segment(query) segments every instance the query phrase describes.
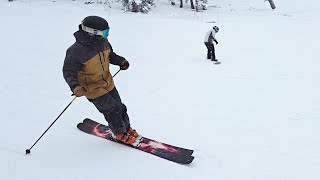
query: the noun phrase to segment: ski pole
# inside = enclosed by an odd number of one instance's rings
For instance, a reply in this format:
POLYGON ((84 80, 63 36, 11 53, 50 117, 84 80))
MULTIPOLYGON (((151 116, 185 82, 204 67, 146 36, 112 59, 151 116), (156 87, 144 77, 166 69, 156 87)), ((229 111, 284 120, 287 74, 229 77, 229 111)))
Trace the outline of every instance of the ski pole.
POLYGON ((115 77, 121 70, 120 68, 112 77, 115 77))
MULTIPOLYGON (((59 115, 52 123, 45 131, 38 139, 31 147, 32 148, 26 149, 26 154, 30 154, 31 152, 31 150, 38 142, 44 135, 53 125, 60 117, 73 102, 77 97, 74 97, 71 101, 59 115)), ((112 77, 115 77, 121 70, 120 68, 112 77)))
POLYGON ((31 152, 31 150, 44 135, 52 126, 60 117, 73 102, 77 97, 74 97, 71 101, 59 115, 52 123, 45 131, 38 139, 31 147, 32 148, 26 149, 26 154, 30 154, 31 152))

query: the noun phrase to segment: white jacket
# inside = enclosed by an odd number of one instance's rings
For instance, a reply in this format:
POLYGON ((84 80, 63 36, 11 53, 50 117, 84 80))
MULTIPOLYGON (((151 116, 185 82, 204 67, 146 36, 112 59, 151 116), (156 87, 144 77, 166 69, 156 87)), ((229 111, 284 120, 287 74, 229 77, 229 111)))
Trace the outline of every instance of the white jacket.
POLYGON ((213 43, 213 41, 216 41, 215 36, 216 33, 215 30, 211 29, 213 30, 208 31, 205 36, 204 41, 204 42, 208 42, 213 43))

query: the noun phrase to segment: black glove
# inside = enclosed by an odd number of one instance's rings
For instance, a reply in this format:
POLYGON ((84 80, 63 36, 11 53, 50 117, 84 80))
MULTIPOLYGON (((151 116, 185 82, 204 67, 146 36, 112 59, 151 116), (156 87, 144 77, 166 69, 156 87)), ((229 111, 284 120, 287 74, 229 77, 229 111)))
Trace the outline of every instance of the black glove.
POLYGON ((127 70, 129 67, 129 62, 126 60, 125 60, 121 63, 120 68, 122 70, 127 70))
POLYGON ((215 41, 216 45, 218 45, 218 41, 216 39, 215 41))

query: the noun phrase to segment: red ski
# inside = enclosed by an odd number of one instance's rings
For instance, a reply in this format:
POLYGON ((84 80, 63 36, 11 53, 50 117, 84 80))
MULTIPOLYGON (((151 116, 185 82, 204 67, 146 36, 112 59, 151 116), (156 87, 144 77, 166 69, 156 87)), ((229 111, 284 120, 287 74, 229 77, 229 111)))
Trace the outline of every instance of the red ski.
POLYGON ((78 124, 77 127, 80 130, 86 133, 90 134, 118 143, 143 151, 167 160, 182 164, 189 164, 193 161, 194 157, 192 156, 193 150, 183 148, 170 145, 165 143, 159 142, 149 138, 143 137, 138 147, 136 147, 119 142, 113 139, 110 132, 110 128, 107 126, 103 124, 101 124, 90 119, 86 118, 83 122, 78 124))

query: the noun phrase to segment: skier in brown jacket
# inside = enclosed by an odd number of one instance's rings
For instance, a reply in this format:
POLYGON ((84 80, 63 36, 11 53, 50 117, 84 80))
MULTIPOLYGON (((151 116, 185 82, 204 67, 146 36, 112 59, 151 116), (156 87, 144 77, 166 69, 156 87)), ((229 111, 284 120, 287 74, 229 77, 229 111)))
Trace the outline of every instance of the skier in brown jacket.
POLYGON ((129 62, 124 58, 114 53, 110 43, 108 41, 107 37, 110 29, 107 21, 101 17, 95 16, 87 16, 79 26, 79 30, 73 34, 77 41, 67 50, 63 68, 63 75, 74 95, 78 97, 85 96, 89 101, 93 103, 98 110, 103 114, 113 134, 114 139, 135 146, 139 143, 140 136, 135 130, 131 128, 126 106, 122 102, 109 70, 109 65, 111 64, 120 66, 121 71, 129 68, 129 62))

